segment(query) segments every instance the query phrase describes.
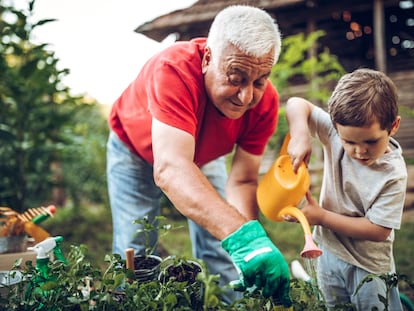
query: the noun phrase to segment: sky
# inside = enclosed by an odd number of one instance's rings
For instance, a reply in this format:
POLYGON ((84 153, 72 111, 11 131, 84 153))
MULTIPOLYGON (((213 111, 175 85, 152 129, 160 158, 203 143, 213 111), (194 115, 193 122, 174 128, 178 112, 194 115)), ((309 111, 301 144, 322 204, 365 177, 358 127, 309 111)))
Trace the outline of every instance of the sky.
MULTIPOLYGON (((36 0, 34 8, 34 20, 53 18, 58 20, 39 27, 34 32, 33 41, 37 43, 50 43, 49 47, 60 60, 59 69, 68 68, 71 72, 62 82, 72 90, 73 95, 85 94, 94 98, 102 104, 112 104, 131 81, 135 78, 145 61, 155 53, 174 41, 170 38, 161 44, 133 31, 138 26, 155 18, 173 11, 191 6, 196 0, 153 0, 149 1, 139 0, 36 0)), ((27 0, 14 0, 17 5, 27 3, 27 0)))

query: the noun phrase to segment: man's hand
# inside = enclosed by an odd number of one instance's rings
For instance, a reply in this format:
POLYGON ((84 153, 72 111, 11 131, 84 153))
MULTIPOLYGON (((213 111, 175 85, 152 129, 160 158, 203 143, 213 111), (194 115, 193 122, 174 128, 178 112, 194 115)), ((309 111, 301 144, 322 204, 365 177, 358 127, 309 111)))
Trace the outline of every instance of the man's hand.
POLYGON ((292 303, 289 295, 290 283, 290 276, 288 266, 283 256, 276 246, 271 241, 263 228, 257 220, 253 220, 244 224, 237 230, 225 238, 222 242, 222 246, 230 255, 234 263, 241 273, 241 278, 238 283, 238 290, 243 290, 254 285, 258 288, 263 290, 263 296, 267 297, 271 296, 281 302, 284 306, 289 307, 292 303))

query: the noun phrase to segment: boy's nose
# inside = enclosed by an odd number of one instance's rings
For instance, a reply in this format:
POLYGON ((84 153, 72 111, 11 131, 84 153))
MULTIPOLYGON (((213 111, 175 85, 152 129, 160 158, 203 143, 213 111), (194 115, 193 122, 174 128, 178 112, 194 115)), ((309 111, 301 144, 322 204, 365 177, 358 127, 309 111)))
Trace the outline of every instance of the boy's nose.
POLYGON ((367 151, 365 147, 363 146, 355 146, 355 147, 354 151, 356 155, 362 155, 366 154, 367 151))

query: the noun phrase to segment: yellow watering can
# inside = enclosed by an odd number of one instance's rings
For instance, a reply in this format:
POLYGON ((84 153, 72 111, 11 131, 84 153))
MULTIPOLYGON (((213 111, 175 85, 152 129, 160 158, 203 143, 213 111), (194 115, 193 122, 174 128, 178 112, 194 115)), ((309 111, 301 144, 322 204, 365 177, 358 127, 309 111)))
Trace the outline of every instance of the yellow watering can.
POLYGON ((287 153, 287 148, 290 138, 289 132, 285 137, 279 156, 268 171, 263 177, 259 184, 257 191, 257 198, 259 207, 262 213, 268 218, 274 221, 280 222, 284 220, 283 216, 287 215, 296 218, 302 226, 305 236, 305 246, 300 255, 305 258, 315 258, 320 256, 323 252, 314 243, 310 229, 310 226, 305 216, 297 206, 303 198, 308 190, 310 185, 310 178, 308 170, 304 162, 301 164, 296 174, 294 172, 290 157, 287 153))

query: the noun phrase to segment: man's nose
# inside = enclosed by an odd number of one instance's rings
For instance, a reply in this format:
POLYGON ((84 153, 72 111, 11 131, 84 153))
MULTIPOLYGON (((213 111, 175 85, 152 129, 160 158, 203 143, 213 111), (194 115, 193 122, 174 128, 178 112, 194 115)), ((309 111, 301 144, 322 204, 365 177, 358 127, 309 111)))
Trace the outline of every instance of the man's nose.
POLYGON ((253 100, 253 86, 249 84, 244 86, 239 89, 238 97, 239 99, 243 104, 244 105, 249 105, 253 100))

